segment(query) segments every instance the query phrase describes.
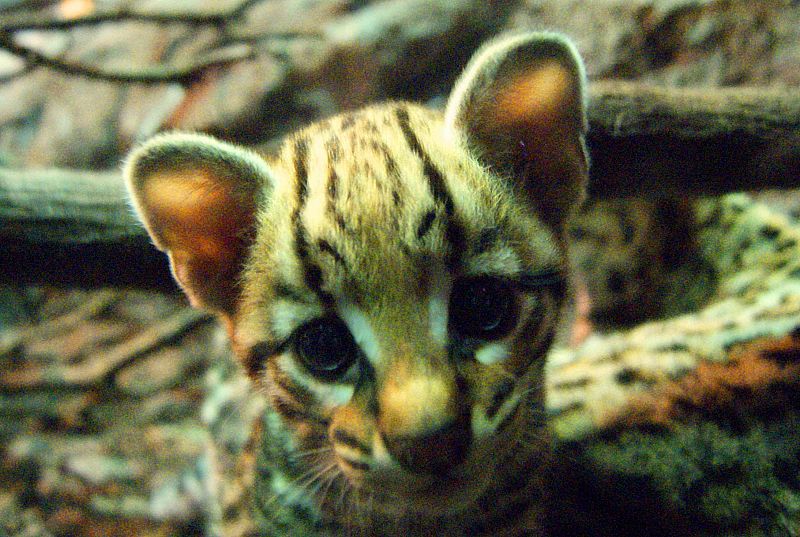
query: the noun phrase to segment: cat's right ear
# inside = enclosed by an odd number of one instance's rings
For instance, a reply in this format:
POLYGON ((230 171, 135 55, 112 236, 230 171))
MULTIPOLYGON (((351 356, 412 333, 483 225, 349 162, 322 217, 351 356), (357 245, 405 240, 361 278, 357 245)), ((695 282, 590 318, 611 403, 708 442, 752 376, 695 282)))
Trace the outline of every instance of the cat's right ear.
POLYGON ((488 43, 476 52, 456 84, 449 98, 445 116, 446 126, 454 132, 463 134, 467 144, 489 168, 513 181, 526 192, 543 219, 555 227, 562 228, 568 216, 583 198, 588 176, 588 163, 584 140, 587 127, 586 112, 586 84, 584 68, 576 49, 569 40, 558 34, 547 32, 532 32, 500 37, 488 43))
POLYGON ((156 246, 168 254, 173 274, 193 305, 228 316, 233 314, 238 293, 238 281, 250 245, 253 241, 258 207, 271 191, 272 175, 266 162, 257 154, 202 134, 172 132, 156 136, 130 153, 124 167, 124 176, 134 207, 156 246))

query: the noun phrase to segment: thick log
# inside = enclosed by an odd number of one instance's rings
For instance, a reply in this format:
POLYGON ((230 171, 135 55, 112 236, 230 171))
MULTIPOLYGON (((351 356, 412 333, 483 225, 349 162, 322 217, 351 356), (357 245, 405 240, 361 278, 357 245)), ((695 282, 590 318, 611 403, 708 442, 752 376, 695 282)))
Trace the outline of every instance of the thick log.
POLYGON ((169 290, 174 289, 164 255, 155 250, 128 203, 120 175, 116 172, 105 173, 65 170, 12 170, 0 168, 0 283, 33 284, 41 283, 91 288, 106 286, 128 286, 169 290))
POLYGON ((633 195, 696 195, 800 187, 800 91, 760 88, 682 89, 644 86, 632 83, 606 82, 594 84, 591 91, 589 111, 590 131, 588 142, 592 159, 590 193, 595 198, 619 197, 633 195))
MULTIPOLYGON (((800 92, 786 90, 748 89, 683 89, 646 87, 632 83, 595 83, 590 92, 588 143, 592 157, 590 193, 595 199, 633 195, 678 195, 691 196, 749 190, 800 187, 800 92)), ((60 284, 93 287, 116 285, 173 289, 164 257, 153 248, 128 205, 119 173, 58 170, 0 170, 0 282, 60 284)))

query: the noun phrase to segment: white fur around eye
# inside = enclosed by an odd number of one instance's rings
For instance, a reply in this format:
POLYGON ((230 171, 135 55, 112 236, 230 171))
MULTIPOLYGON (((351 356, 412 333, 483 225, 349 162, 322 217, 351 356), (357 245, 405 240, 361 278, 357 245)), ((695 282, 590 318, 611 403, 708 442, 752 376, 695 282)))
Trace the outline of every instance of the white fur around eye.
POLYGON ((276 339, 282 340, 290 337, 297 328, 306 322, 318 317, 322 314, 322 310, 319 306, 285 300, 281 300, 274 305, 272 309, 271 322, 273 333, 276 339))
POLYGON ((298 366, 291 352, 286 352, 280 359, 280 367, 284 371, 298 384, 315 395, 317 399, 323 406, 331 408, 343 405, 349 402, 354 392, 354 386, 350 383, 331 383, 318 380, 298 366))
POLYGON ((452 286, 452 280, 443 266, 435 266, 432 274, 428 306, 429 324, 429 328, 432 339, 435 343, 444 347, 448 342, 449 297, 452 286))
POLYGON ((465 268, 468 273, 474 273, 478 274, 490 270, 495 274, 502 274, 512 276, 521 272, 523 268, 522 262, 516 252, 511 248, 504 245, 499 245, 489 251, 480 254, 467 260, 465 268))
POLYGON ((482 346, 475 353, 476 360, 482 364, 487 365, 495 364, 504 360, 508 357, 509 353, 506 344, 501 342, 489 343, 482 346))
POLYGON ((374 365, 378 359, 380 350, 376 335, 366 316, 363 312, 350 302, 341 302, 337 304, 337 310, 341 318, 349 329, 356 343, 360 348, 366 357, 368 361, 374 365))

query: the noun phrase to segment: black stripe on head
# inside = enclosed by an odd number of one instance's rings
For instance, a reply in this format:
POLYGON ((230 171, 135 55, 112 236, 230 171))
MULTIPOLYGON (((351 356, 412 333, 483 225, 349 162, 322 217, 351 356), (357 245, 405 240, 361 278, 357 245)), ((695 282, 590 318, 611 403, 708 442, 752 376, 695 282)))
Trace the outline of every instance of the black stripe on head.
POLYGON ((379 133, 379 128, 372 119, 367 115, 362 123, 360 130, 371 134, 376 137, 379 133))
POLYGON ((308 147, 308 139, 300 138, 295 141, 294 156, 294 165, 297 184, 297 198, 296 207, 292 217, 295 240, 295 253, 302 267, 304 282, 324 303, 332 303, 332 298, 322 290, 322 270, 310 260, 308 253, 308 244, 304 227, 302 222, 301 215, 306 203, 308 195, 308 171, 307 167, 308 147))
POLYGON ((475 255, 493 250, 500 238, 500 230, 496 227, 483 228, 479 234, 477 242, 475 245, 475 255))
POLYGON ((393 204, 396 209, 400 209, 402 205, 402 198, 400 191, 403 185, 401 183, 401 175, 396 161, 386 144, 381 142, 376 142, 377 147, 376 151, 384 157, 385 167, 388 179, 390 180, 392 185, 391 192, 393 204))
POLYGON ((466 242, 464 231, 455 217, 454 203, 441 173, 424 150, 418 138, 411 127, 408 111, 405 107, 397 107, 396 114, 399 125, 407 144, 422 162, 424 175, 428 179, 432 195, 437 202, 444 206, 447 217, 446 230, 446 240, 450 247, 450 254, 446 260, 449 268, 453 269, 458 263, 460 253, 464 250, 466 242))
POLYGON ((330 166, 328 177, 328 206, 330 211, 334 210, 335 205, 338 195, 338 189, 339 177, 333 165, 330 166))
POLYGON ((331 166, 336 163, 341 159, 342 155, 342 151, 341 144, 339 140, 338 136, 332 136, 326 140, 325 144, 326 150, 328 154, 331 166))
POLYGON ((350 113, 343 118, 340 125, 340 129, 344 130, 352 128, 355 124, 358 114, 356 113, 350 113))
POLYGON ((416 235, 417 239, 421 240, 430 230, 435 220, 436 216, 436 210, 430 210, 424 214, 418 226, 416 235))
POLYGON ((335 223, 339 229, 352 234, 352 230, 350 229, 344 216, 338 207, 339 187, 340 177, 332 165, 331 165, 328 176, 327 195, 327 211, 330 215, 331 221, 335 223))
POLYGON ((308 175, 307 164, 308 140, 304 138, 295 139, 294 152, 294 161, 295 173, 297 180, 297 193, 298 203, 295 214, 296 219, 307 197, 307 185, 308 175))
POLYGON ((388 150, 385 145, 382 145, 382 148, 385 154, 386 160, 386 167, 387 173, 390 177, 395 178, 399 177, 398 167, 396 162, 394 158, 388 153, 388 150))
POLYGON ((317 246, 320 251, 328 254, 338 263, 345 269, 347 268, 346 262, 342 254, 328 241, 324 239, 318 239, 317 246))
POLYGON ((287 282, 277 282, 273 288, 275 298, 301 303, 309 304, 309 297, 307 291, 303 288, 287 282))

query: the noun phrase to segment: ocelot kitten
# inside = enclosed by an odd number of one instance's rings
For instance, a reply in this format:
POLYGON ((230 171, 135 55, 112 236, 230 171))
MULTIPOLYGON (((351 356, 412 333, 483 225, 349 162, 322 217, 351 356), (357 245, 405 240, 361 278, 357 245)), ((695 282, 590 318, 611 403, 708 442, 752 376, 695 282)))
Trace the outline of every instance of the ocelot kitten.
POLYGON ((201 134, 167 132, 148 141, 129 156, 124 171, 135 207, 157 247, 168 253, 174 275, 193 305, 215 312, 226 326, 234 350, 266 404, 244 458, 252 534, 439 535, 539 535, 545 532, 540 511, 546 490, 540 479, 551 453, 543 411, 543 365, 547 351, 564 330, 569 307, 564 223, 584 195, 587 172, 584 68, 572 44, 555 33, 532 33, 502 37, 480 48, 454 87, 444 114, 405 102, 383 104, 324 120, 289 137, 275 157, 270 159, 201 134))

